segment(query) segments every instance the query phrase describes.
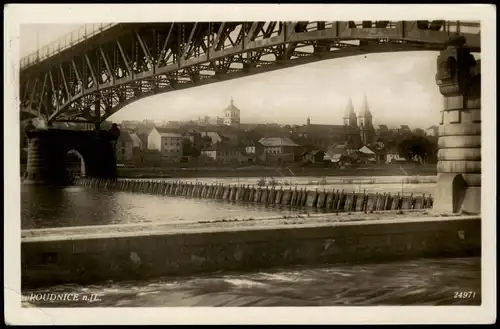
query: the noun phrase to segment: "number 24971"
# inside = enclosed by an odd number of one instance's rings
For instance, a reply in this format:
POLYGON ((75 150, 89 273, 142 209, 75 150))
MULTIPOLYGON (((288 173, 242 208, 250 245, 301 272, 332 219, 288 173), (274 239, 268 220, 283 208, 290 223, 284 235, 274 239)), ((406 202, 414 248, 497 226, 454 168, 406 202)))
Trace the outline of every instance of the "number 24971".
POLYGON ((460 291, 458 292, 454 292, 454 299, 474 299, 476 295, 476 293, 472 291, 460 291))

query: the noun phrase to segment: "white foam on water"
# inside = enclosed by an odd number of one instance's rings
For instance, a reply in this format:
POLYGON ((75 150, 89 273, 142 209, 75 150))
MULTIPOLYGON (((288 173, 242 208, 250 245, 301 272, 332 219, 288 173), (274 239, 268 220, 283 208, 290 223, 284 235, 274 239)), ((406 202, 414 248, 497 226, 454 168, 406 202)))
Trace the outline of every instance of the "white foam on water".
POLYGON ((352 275, 353 274, 343 272, 333 271, 328 271, 329 274, 333 274, 344 277, 351 277, 352 275))
POLYGON ((266 286, 266 284, 261 282, 245 279, 224 279, 224 281, 233 285, 238 286, 266 286))
POLYGON ((149 291, 141 292, 137 293, 137 295, 138 297, 150 295, 155 294, 157 294, 161 292, 157 290, 152 290, 154 291, 149 291))
POLYGON ((260 275, 264 276, 267 279, 275 280, 276 281, 288 282, 307 281, 312 281, 312 279, 304 277, 303 275, 295 272, 296 273, 283 273, 279 274, 273 273, 263 273, 260 275))

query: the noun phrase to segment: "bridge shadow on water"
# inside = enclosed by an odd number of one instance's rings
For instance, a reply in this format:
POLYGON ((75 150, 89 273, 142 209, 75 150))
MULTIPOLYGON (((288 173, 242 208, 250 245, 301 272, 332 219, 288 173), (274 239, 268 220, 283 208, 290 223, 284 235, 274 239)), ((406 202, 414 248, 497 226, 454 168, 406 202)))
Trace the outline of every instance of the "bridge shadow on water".
POLYGON ((112 223, 120 215, 114 201, 112 198, 104 198, 98 193, 84 193, 82 188, 73 186, 63 188, 59 187, 37 186, 22 186, 21 191, 21 229, 34 228, 59 227, 70 226, 97 225, 104 225, 112 223))

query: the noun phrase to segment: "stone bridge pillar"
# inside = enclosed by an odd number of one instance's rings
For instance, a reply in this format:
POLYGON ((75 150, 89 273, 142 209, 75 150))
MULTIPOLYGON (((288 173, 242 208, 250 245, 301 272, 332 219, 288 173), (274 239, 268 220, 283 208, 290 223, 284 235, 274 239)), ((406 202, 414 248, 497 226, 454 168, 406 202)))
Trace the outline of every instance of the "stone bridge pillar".
POLYGON ((434 202, 434 211, 442 213, 454 213, 461 212, 479 214, 481 207, 481 85, 480 62, 476 61, 465 44, 465 38, 457 37, 449 42, 447 48, 438 55, 438 71, 436 75, 436 81, 441 93, 444 97, 444 105, 441 111, 438 139, 437 190, 434 202))
POLYGON ((109 179, 116 178, 116 160, 113 142, 116 138, 113 134, 107 131, 99 131, 96 135, 96 131, 78 131, 51 129, 44 130, 34 130, 27 132, 28 141, 28 155, 26 172, 24 178, 23 184, 60 185, 66 185, 70 183, 66 162, 67 162, 68 151, 75 150, 82 155, 85 167, 85 173, 87 177, 109 179))
POLYGON ((28 143, 27 165, 23 183, 26 184, 39 184, 43 185, 60 184, 64 184, 66 180, 65 172, 64 159, 58 159, 58 154, 54 150, 51 139, 45 130, 40 131, 34 130, 27 133, 28 143))

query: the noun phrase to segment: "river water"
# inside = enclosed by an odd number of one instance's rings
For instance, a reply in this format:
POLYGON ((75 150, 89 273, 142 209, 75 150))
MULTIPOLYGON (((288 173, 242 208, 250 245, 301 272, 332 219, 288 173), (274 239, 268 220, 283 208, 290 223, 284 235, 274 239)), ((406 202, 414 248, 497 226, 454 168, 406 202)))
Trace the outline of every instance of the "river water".
MULTIPOLYGON (((372 305, 393 304, 401 305, 418 304, 436 305, 447 304, 480 304, 480 281, 481 267, 479 258, 461 259, 450 259, 420 260, 386 264, 326 266, 310 268, 276 269, 271 271, 251 273, 222 273, 186 278, 167 278, 144 282, 125 282, 88 286, 66 285, 49 288, 50 292, 96 293, 101 295, 101 301, 92 304, 75 302, 71 305, 43 301, 35 303, 40 306, 240 306, 372 305), (454 298, 455 291, 474 291, 474 298, 454 298)), ((23 185, 21 189, 21 229, 147 222, 172 222, 216 220, 234 218, 265 217, 296 214, 304 210, 287 207, 270 207, 219 201, 168 197, 164 196, 111 191, 79 187, 49 188, 23 185)), ((377 184, 369 185, 379 188, 377 184)))
POLYGON ((23 296, 40 293, 72 293, 82 295, 97 295, 99 300, 91 303, 81 301, 34 301, 30 304, 40 307, 149 307, 176 306, 333 306, 374 305, 481 305, 480 267, 480 258, 456 258, 454 259, 425 259, 384 264, 328 266, 316 267, 299 267, 252 273, 219 273, 202 276, 182 278, 166 278, 144 282, 122 282, 88 286, 62 285, 40 290, 23 291, 23 296), (458 299, 456 292, 470 292, 458 299))
MULTIPOLYGON (((253 203, 243 202, 238 203, 219 200, 207 200, 191 198, 176 198, 160 195, 78 187, 52 188, 22 185, 21 192, 22 229, 75 226, 133 223, 188 221, 211 221, 216 220, 279 216, 292 216, 303 212, 314 213, 325 211, 320 209, 299 209, 288 206, 258 205, 253 203)), ((401 179, 397 177, 376 177, 364 179, 361 181, 375 181, 380 183, 365 183, 361 185, 352 183, 341 183, 345 181, 353 181, 352 177, 343 177, 327 178, 334 184, 322 185, 316 185, 318 178, 312 177, 289 178, 301 188, 310 189, 356 191, 360 190, 369 193, 401 193, 402 184, 390 183, 401 179)), ((418 184, 403 184, 404 192, 418 194, 433 194, 435 187, 435 183, 422 183, 418 184)), ((259 178, 247 178, 240 181, 234 178, 218 179, 204 178, 197 181, 201 183, 214 183, 255 185, 259 178)), ((187 182, 196 182, 196 179, 186 179, 187 182)), ((279 182, 289 181, 287 177, 279 182)))
MULTIPOLYGON (((217 220, 265 217, 272 217, 278 215, 285 215, 289 216, 305 212, 304 210, 285 206, 258 205, 250 203, 238 203, 219 200, 193 199, 160 195, 115 191, 82 187, 52 188, 29 186, 22 186, 21 194, 22 229, 95 225, 139 223, 162 223, 204 221, 213 221, 217 220)), ((308 212, 320 212, 316 209, 309 209, 308 212)))

